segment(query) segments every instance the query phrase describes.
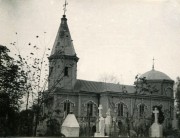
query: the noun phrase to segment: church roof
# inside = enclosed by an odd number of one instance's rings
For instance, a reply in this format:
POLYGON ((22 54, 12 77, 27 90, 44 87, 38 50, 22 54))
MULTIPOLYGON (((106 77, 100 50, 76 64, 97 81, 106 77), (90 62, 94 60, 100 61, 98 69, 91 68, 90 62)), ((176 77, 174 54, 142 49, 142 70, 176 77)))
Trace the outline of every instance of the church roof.
POLYGON ((64 16, 61 19, 61 23, 58 31, 57 34, 53 47, 51 54, 51 56, 54 55, 65 55, 74 56, 76 55, 74 47, 72 41, 69 29, 68 27, 66 15, 62 15, 64 16))
POLYGON ((154 69, 151 70, 145 73, 140 76, 142 79, 144 77, 148 80, 172 80, 169 76, 162 72, 154 70, 154 69))
POLYGON ((74 90, 76 91, 91 92, 99 93, 104 92, 121 92, 130 93, 134 93, 135 89, 134 91, 134 86, 132 85, 124 85, 111 83, 99 82, 94 81, 80 80, 78 79, 75 85, 74 90))

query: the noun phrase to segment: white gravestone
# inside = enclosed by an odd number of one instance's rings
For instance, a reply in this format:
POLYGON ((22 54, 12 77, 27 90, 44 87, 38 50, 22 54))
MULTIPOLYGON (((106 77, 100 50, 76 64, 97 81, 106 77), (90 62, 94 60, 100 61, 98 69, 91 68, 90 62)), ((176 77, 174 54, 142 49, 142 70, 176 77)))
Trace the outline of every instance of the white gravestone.
POLYGON ((99 105, 98 110, 99 108, 99 130, 96 130, 95 137, 104 137, 105 124, 104 119, 102 116, 102 108, 103 110, 102 105, 99 105))
POLYGON ((61 132, 62 133, 67 137, 79 137, 79 131, 80 127, 78 122, 74 114, 68 114, 64 121, 62 125, 61 132))
POLYGON ((154 111, 153 111, 155 118, 155 120, 150 129, 151 129, 151 131, 150 136, 153 137, 163 137, 162 134, 162 124, 161 126, 158 122, 158 116, 159 112, 156 107, 154 111))
POLYGON ((107 115, 105 119, 105 131, 107 136, 111 135, 110 134, 111 129, 112 125, 112 118, 110 112, 111 111, 110 108, 109 108, 106 114, 107 115))

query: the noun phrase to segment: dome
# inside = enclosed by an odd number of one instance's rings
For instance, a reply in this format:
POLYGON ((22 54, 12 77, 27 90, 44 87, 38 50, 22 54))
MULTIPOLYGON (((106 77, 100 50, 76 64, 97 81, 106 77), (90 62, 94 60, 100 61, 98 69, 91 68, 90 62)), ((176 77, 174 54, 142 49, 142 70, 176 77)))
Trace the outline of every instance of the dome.
POLYGON ((166 74, 159 71, 157 71, 153 69, 152 70, 145 73, 140 76, 140 78, 146 77, 147 80, 171 80, 171 78, 167 75, 166 74))

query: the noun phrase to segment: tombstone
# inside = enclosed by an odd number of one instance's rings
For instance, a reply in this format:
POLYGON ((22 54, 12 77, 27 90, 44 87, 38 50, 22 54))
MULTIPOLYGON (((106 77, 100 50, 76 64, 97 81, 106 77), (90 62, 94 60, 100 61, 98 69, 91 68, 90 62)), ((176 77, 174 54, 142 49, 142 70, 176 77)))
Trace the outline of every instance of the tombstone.
POLYGON ((112 120, 111 113, 109 112, 111 112, 110 108, 109 108, 106 114, 107 115, 105 119, 105 132, 108 137, 110 134, 111 129, 112 125, 112 120))
POLYGON ((74 114, 68 114, 64 121, 62 125, 61 132, 62 133, 67 137, 79 137, 79 131, 80 127, 78 122, 74 114))
POLYGON ((96 122, 96 132, 99 132, 99 117, 97 117, 96 122))
POLYGON ((85 136, 86 130, 86 124, 84 118, 85 117, 83 117, 80 124, 80 134, 81 136, 85 136))
POLYGON ((101 136, 105 136, 105 121, 103 117, 101 117, 99 121, 99 132, 101 136))
POLYGON ((117 122, 117 118, 115 117, 113 117, 112 120, 113 121, 111 129, 111 133, 113 137, 117 137, 118 135, 118 130, 119 130, 116 123, 117 122))
POLYGON ((159 112, 156 107, 154 111, 153 111, 155 118, 155 120, 150 129, 150 137, 163 137, 162 132, 162 124, 161 126, 158 122, 158 114, 159 112))
POLYGON ((176 115, 177 111, 176 106, 174 109, 173 116, 172 125, 173 129, 178 129, 178 120, 176 115))
POLYGON ((37 127, 36 136, 44 136, 46 134, 47 128, 47 123, 46 123, 48 119, 43 120, 45 121, 39 123, 37 127))
POLYGON ((104 137, 105 135, 105 131, 104 133, 105 128, 105 124, 104 119, 102 116, 102 108, 103 110, 102 105, 99 105, 98 110, 99 108, 99 127, 98 125, 99 129, 98 131, 96 128, 96 132, 94 136, 97 137, 104 137))

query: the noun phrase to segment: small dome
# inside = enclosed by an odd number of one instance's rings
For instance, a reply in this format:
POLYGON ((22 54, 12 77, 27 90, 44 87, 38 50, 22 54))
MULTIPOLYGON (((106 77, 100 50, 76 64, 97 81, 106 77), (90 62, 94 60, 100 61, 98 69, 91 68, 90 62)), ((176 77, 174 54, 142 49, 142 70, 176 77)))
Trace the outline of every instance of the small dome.
POLYGON ((145 73, 140 76, 140 78, 146 77, 147 80, 171 80, 171 78, 167 75, 166 74, 159 71, 157 71, 153 69, 152 70, 145 73))

